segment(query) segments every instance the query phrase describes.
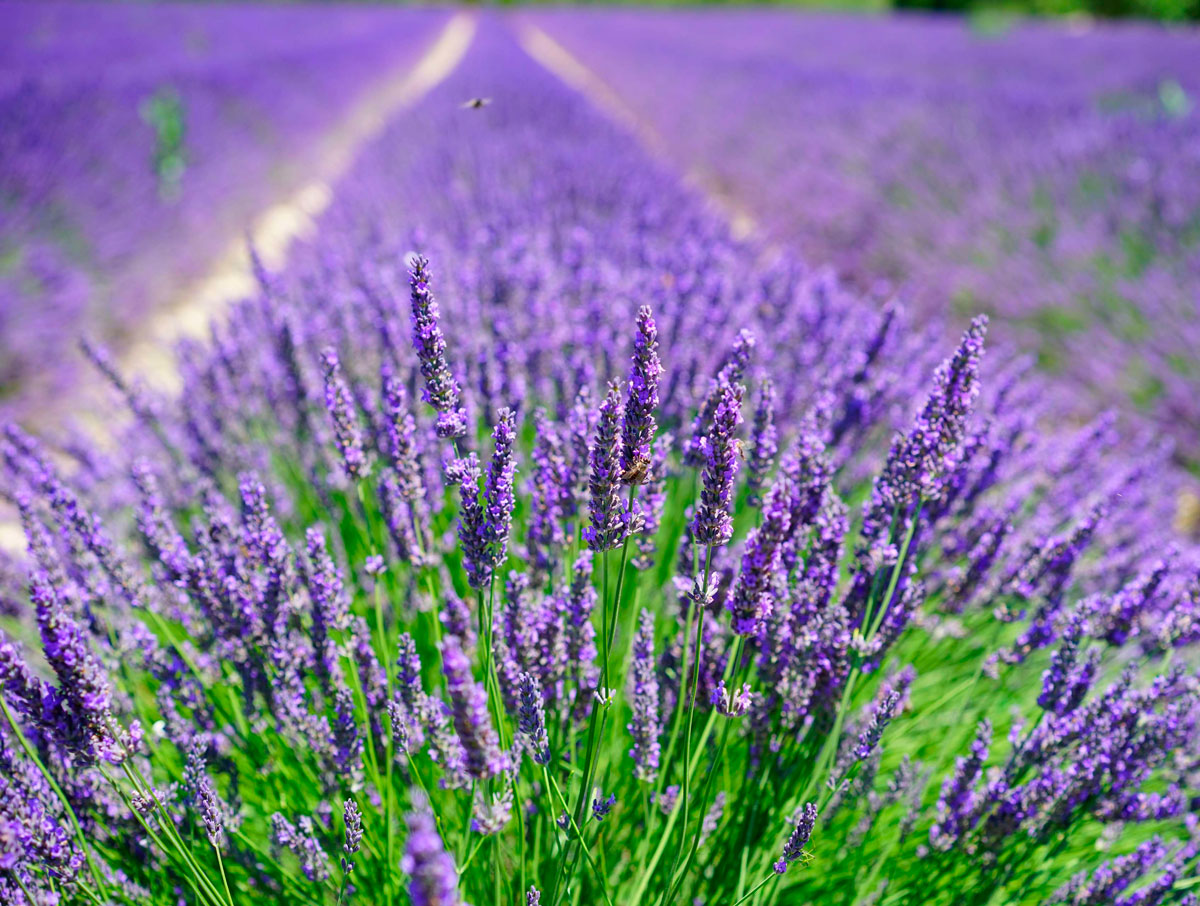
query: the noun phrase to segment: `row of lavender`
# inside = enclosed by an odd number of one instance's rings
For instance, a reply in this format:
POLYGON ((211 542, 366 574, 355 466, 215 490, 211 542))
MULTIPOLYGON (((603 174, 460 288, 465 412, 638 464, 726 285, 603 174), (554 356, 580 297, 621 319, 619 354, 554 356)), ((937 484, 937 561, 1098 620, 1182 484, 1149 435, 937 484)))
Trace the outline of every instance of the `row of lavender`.
POLYGON ((1063 435, 1041 433, 1062 403, 1019 357, 985 348, 983 318, 962 337, 912 323, 892 301, 852 296, 828 274, 741 242, 667 171, 521 52, 501 24, 485 18, 462 68, 369 148, 342 184, 314 242, 215 329, 210 344, 180 351, 185 391, 175 400, 117 382, 134 419, 116 450, 103 453, 5 430, 0 441, 3 488, 23 513, 31 556, 12 568, 7 634, 0 648, 0 887, 5 902, 386 904, 954 903, 1195 904, 1185 890, 1198 865, 1192 806, 1200 695, 1190 653, 1200 595, 1195 550, 1171 547, 1163 450, 1119 439, 1105 420, 1063 435), (493 103, 464 111, 460 100, 483 92, 493 103))
POLYGON ((446 17, 434 11, 351 10, 332 19, 311 8, 217 7, 3 2, 0 13, 0 411, 22 415, 74 386, 73 345, 84 330, 123 344, 151 308, 175 299, 180 288, 199 278, 265 207, 298 186, 311 166, 318 141, 365 89, 416 57, 446 17))
POLYGON ((1130 397, 1175 436, 1189 460, 1200 455, 1194 350, 1200 338, 1200 73, 1200 34, 1148 26, 1022 25, 1001 36, 980 36, 961 20, 926 17, 861 18, 808 16, 779 11, 656 14, 571 12, 534 18, 602 77, 659 131, 677 162, 703 170, 710 183, 752 208, 770 237, 795 243, 808 259, 832 262, 859 286, 890 278, 924 311, 992 312, 1003 333, 1040 352, 1044 364, 1065 373, 1103 405, 1126 405, 1130 397))

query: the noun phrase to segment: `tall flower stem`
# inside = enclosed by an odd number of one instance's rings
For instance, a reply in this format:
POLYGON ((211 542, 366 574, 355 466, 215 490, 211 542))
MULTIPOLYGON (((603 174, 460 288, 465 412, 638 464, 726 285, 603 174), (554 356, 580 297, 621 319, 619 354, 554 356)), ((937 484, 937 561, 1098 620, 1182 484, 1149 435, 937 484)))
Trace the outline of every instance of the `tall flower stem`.
MULTIPOLYGON (((711 803, 710 795, 717 769, 721 765, 735 718, 727 716, 720 743, 702 789, 700 814, 705 814, 711 803)), ((687 871, 698 850, 703 831, 703 820, 696 830, 690 850, 673 878, 663 903, 671 903, 676 891, 682 884, 687 871)), ((733 658, 728 666, 734 671, 730 690, 736 690, 741 680, 742 662, 746 636, 739 636, 733 658)), ((686 838, 687 825, 685 821, 683 832, 686 838)))
POLYGON ((686 843, 689 817, 690 764, 692 749, 693 721, 695 710, 695 701, 698 689, 701 655, 703 643, 703 630, 707 607, 708 588, 710 580, 713 545, 707 545, 706 549, 701 593, 700 610, 697 622, 693 671, 690 686, 684 689, 684 702, 687 708, 687 722, 684 737, 685 744, 683 768, 684 772, 681 790, 682 806, 682 816, 680 844, 669 875, 673 877, 679 865, 686 843))
MULTIPOLYGON (((608 906, 613 906, 612 901, 606 888, 605 879, 596 864, 579 827, 574 818, 570 815, 566 801, 557 783, 549 773, 547 766, 543 765, 542 768, 544 780, 548 789, 556 795, 559 803, 567 815, 571 828, 587 862, 596 876, 601 891, 608 906)), ((525 884, 522 880, 522 889, 525 884)))
MULTIPOLYGON (((234 906, 233 898, 231 893, 229 884, 223 864, 220 848, 217 844, 213 844, 217 859, 219 869, 222 879, 226 896, 229 906, 234 906)), ((343 890, 345 883, 343 879, 343 890)))

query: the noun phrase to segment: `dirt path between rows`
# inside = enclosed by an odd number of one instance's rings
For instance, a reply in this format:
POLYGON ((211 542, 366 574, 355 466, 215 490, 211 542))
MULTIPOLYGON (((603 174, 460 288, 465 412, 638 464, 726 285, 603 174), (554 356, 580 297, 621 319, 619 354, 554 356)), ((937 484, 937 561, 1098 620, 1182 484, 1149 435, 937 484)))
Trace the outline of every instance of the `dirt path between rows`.
MULTIPOLYGON (((227 248, 203 278, 184 289, 152 314, 137 340, 119 357, 123 373, 161 392, 175 392, 180 388, 173 350, 176 340, 206 336, 210 323, 232 303, 253 293, 255 285, 246 238, 250 239, 267 269, 276 270, 283 266, 293 242, 313 235, 317 220, 333 200, 333 185, 350 169, 362 148, 377 136, 392 117, 418 101, 459 66, 474 37, 477 19, 470 13, 456 13, 418 60, 388 75, 351 107, 343 119, 322 139, 310 179, 290 195, 260 213, 246 233, 231 238, 227 248)), ((65 412, 100 442, 111 435, 100 413, 108 411, 99 402, 108 389, 95 383, 82 388, 65 412)), ((25 548, 24 535, 11 509, 0 505, 0 549, 20 554, 25 548)))
POLYGON ((389 119, 418 101, 458 66, 472 42, 477 22, 469 12, 455 14, 416 63, 390 75, 353 105, 345 117, 323 138, 310 179, 289 196, 260 213, 245 235, 236 236, 205 277, 185 289, 173 300, 156 311, 135 344, 122 357, 126 372, 163 390, 177 389, 178 379, 173 364, 172 344, 181 338, 204 336, 212 319, 220 315, 227 305, 255 291, 247 242, 248 236, 268 270, 281 268, 294 241, 312 236, 317 220, 333 200, 333 185, 349 170, 362 148, 378 136, 389 119))

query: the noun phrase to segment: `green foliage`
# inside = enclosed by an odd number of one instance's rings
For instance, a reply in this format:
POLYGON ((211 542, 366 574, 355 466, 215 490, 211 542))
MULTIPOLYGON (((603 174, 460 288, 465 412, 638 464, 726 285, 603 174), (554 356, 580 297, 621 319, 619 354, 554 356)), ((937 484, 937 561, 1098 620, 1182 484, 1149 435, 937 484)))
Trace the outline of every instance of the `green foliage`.
POLYGON ((160 196, 167 201, 178 197, 186 166, 185 138, 186 128, 183 104, 177 92, 172 87, 164 87, 142 102, 139 112, 143 120, 153 131, 155 140, 152 163, 158 181, 160 196))

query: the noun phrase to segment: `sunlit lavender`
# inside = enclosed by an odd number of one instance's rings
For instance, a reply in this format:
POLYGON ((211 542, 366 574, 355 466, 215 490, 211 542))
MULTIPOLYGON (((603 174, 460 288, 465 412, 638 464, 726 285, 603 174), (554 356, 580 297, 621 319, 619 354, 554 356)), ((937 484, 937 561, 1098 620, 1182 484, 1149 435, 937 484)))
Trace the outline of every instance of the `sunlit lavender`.
MULTIPOLYGON (((463 58, 361 148, 314 227, 290 248, 284 267, 256 267, 256 290, 214 315, 208 336, 177 345, 173 385, 127 371, 120 332, 50 314, 62 335, 88 333, 76 367, 109 391, 100 427, 14 422, 0 430, 0 516, 23 541, 0 561, 0 896, 3 904, 606 906, 837 904, 1194 906, 1199 858, 1200 556, 1179 507, 1196 489, 1175 445, 1128 408, 1107 414, 1039 362, 1007 309, 944 311, 921 296, 838 272, 782 236, 736 235, 724 210, 606 109, 527 53, 534 15, 402 12, 388 25, 415 59, 453 19, 472 30, 463 58)), ((587 19, 555 14, 544 23, 585 42, 587 19)), ((612 25, 596 33, 596 59, 607 58, 612 25)), ((770 28, 756 13, 737 28, 770 28)))

